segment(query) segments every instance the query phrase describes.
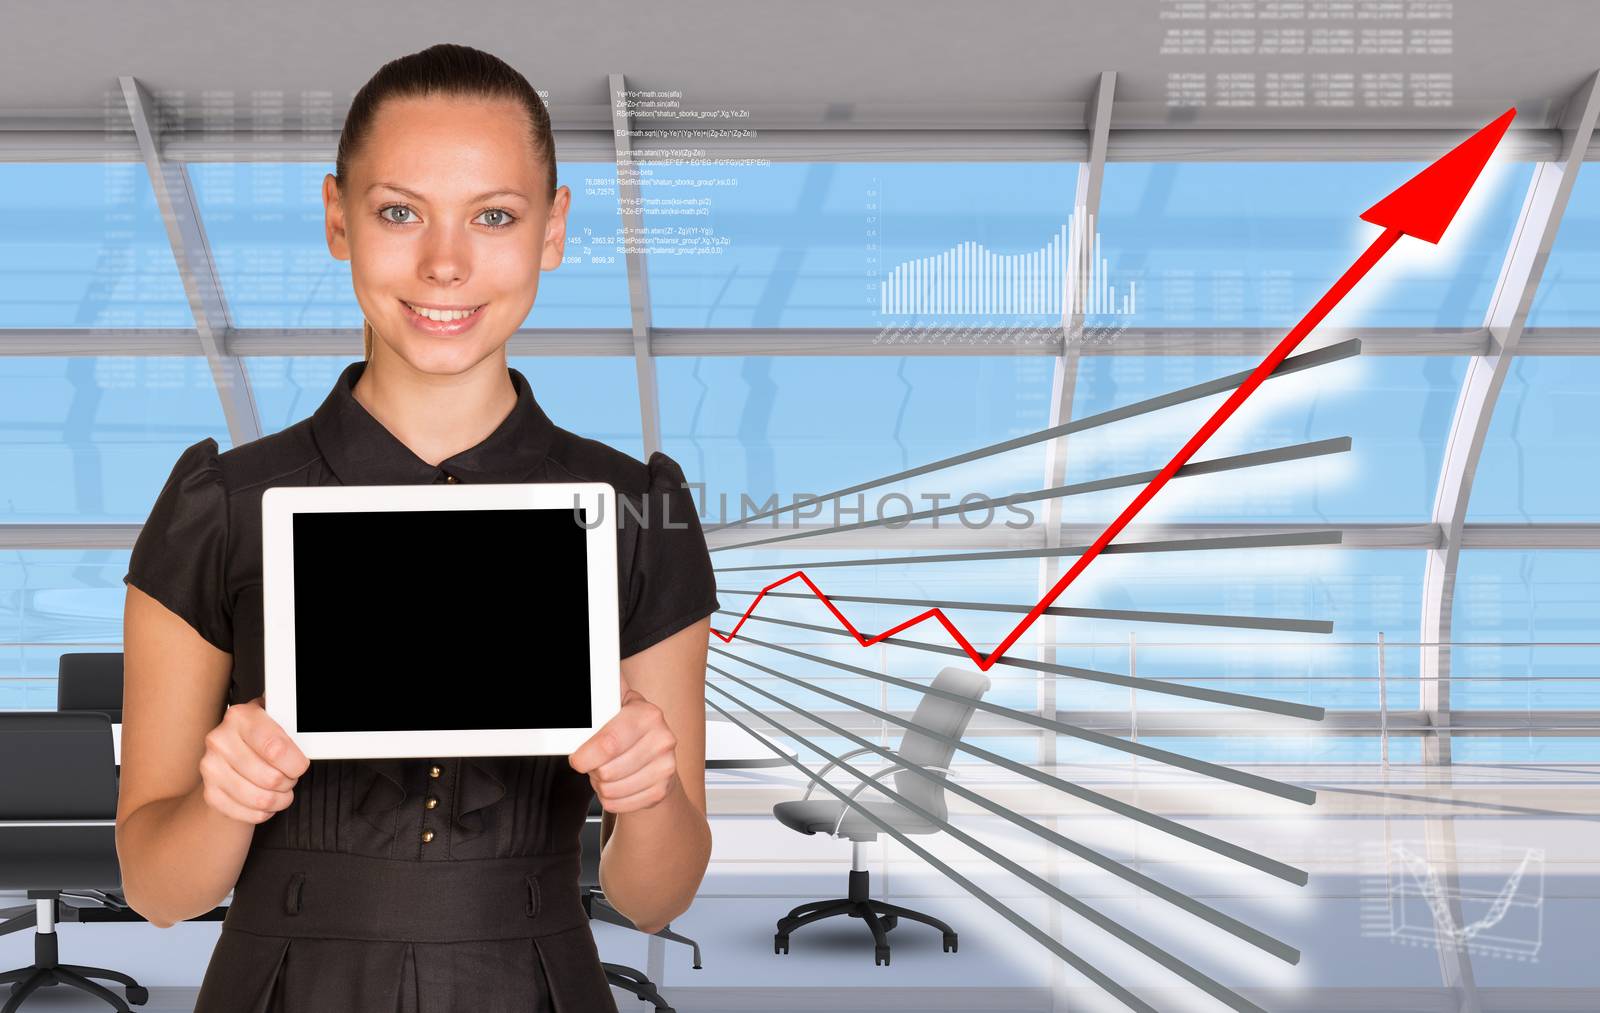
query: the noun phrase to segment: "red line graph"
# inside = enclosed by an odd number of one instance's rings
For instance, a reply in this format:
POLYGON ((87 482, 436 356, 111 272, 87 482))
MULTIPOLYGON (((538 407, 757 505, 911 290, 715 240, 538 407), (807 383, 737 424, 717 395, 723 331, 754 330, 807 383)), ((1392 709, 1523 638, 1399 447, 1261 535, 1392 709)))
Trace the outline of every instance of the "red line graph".
POLYGON ((1404 233, 1436 244, 1481 173, 1516 113, 1514 107, 1463 142, 1360 216, 1385 229, 1174 456, 986 658, 968 640, 941 609, 934 607, 874 636, 864 637, 803 570, 798 570, 764 587, 727 635, 713 628, 711 632, 724 642, 731 642, 767 593, 795 579, 802 581, 862 647, 870 646, 933 617, 983 672, 989 670, 1192 456, 1395 244, 1404 233))

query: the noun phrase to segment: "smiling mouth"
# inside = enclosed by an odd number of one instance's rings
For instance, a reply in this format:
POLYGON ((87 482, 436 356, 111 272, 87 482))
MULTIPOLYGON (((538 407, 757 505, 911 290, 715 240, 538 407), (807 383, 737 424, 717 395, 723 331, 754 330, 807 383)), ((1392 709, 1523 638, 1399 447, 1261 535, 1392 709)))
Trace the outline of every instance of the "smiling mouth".
POLYGON ((439 311, 418 307, 402 299, 401 303, 409 311, 426 320, 436 323, 447 323, 456 322, 470 318, 480 311, 487 304, 481 304, 467 311, 439 311))

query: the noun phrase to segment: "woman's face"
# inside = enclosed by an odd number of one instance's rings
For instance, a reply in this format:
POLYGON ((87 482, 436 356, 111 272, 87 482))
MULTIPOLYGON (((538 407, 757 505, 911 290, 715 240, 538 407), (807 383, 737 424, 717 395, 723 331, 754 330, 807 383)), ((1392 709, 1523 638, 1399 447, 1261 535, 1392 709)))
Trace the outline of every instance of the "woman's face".
POLYGON ((545 198, 546 169, 529 144, 526 113, 516 102, 432 97, 387 101, 380 106, 364 148, 352 160, 343 197, 330 173, 324 180, 325 225, 331 254, 351 263, 354 292, 376 339, 421 372, 453 374, 465 371, 497 351, 527 318, 535 299, 540 271, 555 269, 562 261, 570 190, 562 185, 551 202, 545 198), (405 305, 479 307, 470 327, 458 334, 429 333, 405 305))

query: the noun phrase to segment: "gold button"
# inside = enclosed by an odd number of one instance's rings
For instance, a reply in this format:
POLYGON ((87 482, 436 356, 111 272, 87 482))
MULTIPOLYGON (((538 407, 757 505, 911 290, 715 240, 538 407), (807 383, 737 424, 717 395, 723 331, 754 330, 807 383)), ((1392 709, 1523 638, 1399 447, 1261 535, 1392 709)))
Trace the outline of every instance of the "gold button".
POLYGON ((430 842, 434 837, 434 832, 431 830, 425 830, 422 835, 422 839, 424 843, 430 842))
POLYGON ((446 483, 457 483, 456 477, 452 475, 447 475, 445 479, 446 483))
POLYGON ((432 797, 426 798, 425 808, 431 810, 436 807, 438 800, 432 797))
POLYGON ((441 767, 435 765, 430 768, 429 775, 432 778, 436 779, 440 777, 441 773, 441 767))

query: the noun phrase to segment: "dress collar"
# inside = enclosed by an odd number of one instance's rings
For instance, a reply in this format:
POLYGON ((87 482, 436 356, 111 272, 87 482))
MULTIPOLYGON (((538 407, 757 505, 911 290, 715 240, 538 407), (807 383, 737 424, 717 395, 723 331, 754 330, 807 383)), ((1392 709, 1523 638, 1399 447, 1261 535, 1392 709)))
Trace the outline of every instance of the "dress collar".
POLYGON ((515 407, 496 429, 481 442, 433 466, 424 461, 380 423, 354 396, 353 389, 367 365, 365 360, 353 362, 341 372, 330 393, 313 414, 310 428, 319 450, 338 480, 344 485, 423 484, 443 482, 451 475, 461 483, 526 481, 542 468, 556 428, 534 399, 527 379, 515 368, 507 367, 517 398, 515 407))

